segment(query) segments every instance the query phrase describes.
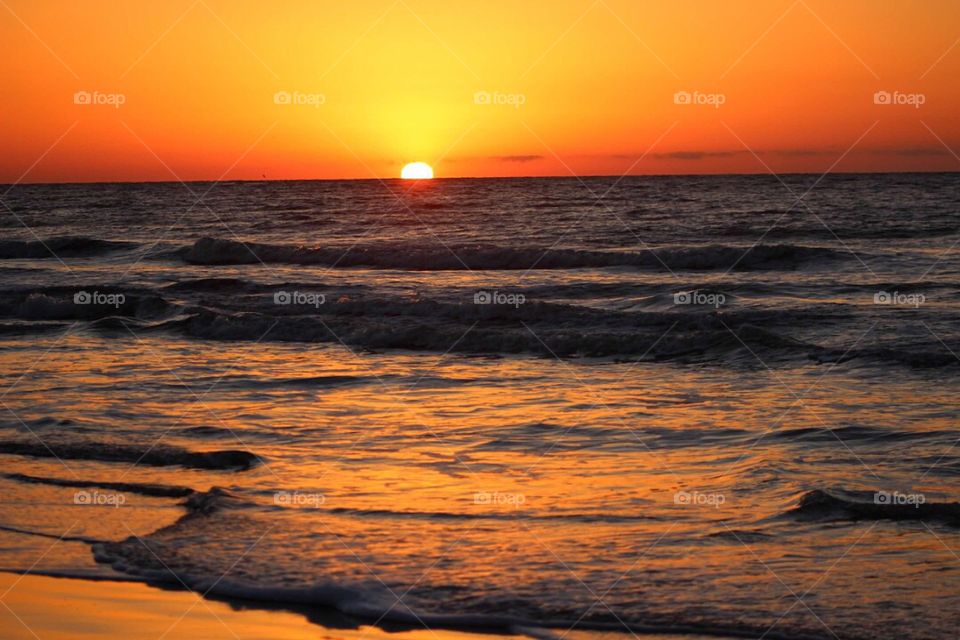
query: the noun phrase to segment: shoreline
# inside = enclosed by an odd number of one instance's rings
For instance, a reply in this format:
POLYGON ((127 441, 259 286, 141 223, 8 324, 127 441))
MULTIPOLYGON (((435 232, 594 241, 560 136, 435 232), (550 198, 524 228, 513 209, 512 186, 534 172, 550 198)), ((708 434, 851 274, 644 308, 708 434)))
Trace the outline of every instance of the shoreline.
POLYGON ((300 640, 306 638, 339 638, 350 640, 393 638, 397 640, 475 640, 497 638, 519 638, 523 636, 496 635, 443 630, 388 631, 334 612, 320 614, 323 622, 308 620, 306 615, 264 605, 206 598, 195 592, 180 589, 155 587, 135 581, 92 580, 84 578, 54 577, 2 572, 0 576, 0 618, 5 640, 58 640, 112 637, 149 640, 196 639, 244 639, 300 640))
POLYGON ((434 629, 409 629, 393 624, 372 625, 366 621, 331 610, 304 607, 302 612, 263 603, 204 597, 195 592, 173 587, 152 586, 142 582, 78 577, 55 577, 0 571, 0 620, 5 640, 58 640, 117 637, 133 640, 213 639, 302 640, 308 637, 342 640, 484 640, 563 637, 570 640, 598 640, 631 637, 637 640, 706 640, 708 636, 664 634, 629 634, 617 631, 592 631, 532 630, 530 634, 434 629))

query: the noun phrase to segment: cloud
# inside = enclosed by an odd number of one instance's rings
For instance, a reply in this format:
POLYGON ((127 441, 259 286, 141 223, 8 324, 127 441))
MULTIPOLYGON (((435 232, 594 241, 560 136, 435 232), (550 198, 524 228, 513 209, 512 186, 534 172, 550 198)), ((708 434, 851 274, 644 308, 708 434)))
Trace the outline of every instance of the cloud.
POLYGON ((449 163, 458 163, 484 161, 493 161, 509 163, 528 163, 543 160, 547 157, 543 155, 521 155, 482 156, 470 156, 450 157, 445 160, 449 163))
MULTIPOLYGON (((742 148, 741 150, 684 150, 649 154, 649 157, 660 160, 696 161, 719 158, 730 158, 748 155, 752 155, 751 151, 742 148)), ((942 157, 949 154, 945 149, 933 147, 916 147, 912 148, 895 148, 865 149, 854 152, 863 155, 909 157, 942 157)), ((765 157, 839 157, 844 154, 844 150, 831 148, 811 149, 797 148, 793 149, 760 149, 753 151, 758 156, 765 157)), ((607 157, 618 160, 627 159, 635 160, 643 155, 615 154, 607 157)))
MULTIPOLYGON (((680 150, 678 151, 655 153, 647 153, 645 157, 661 160, 677 160, 694 161, 712 158, 729 158, 749 153, 744 150, 718 151, 694 150, 680 150)), ((634 154, 612 154, 604 157, 617 160, 631 160, 635 161, 644 156, 644 153, 640 152, 634 154)))
POLYGON ((508 155, 504 156, 493 156, 492 159, 504 162, 508 162, 525 163, 532 162, 544 159, 544 156, 540 155, 508 155))
MULTIPOLYGON (((702 161, 742 158, 751 158, 754 154, 762 158, 838 158, 844 155, 845 150, 841 148, 809 148, 757 149, 752 151, 743 148, 726 150, 703 150, 693 149, 647 153, 644 158, 644 152, 607 154, 585 154, 572 156, 585 159, 626 160, 634 162, 642 157, 646 161, 670 161, 696 163, 702 161)), ((862 156, 913 158, 937 158, 949 155, 946 149, 934 147, 906 147, 902 148, 886 148, 856 149, 850 154, 862 156)), ((548 156, 531 154, 517 154, 515 155, 480 156, 449 158, 448 162, 472 162, 484 160, 508 163, 524 164, 546 160, 548 156)))
POLYGON ((694 160, 698 160, 710 158, 722 158, 731 157, 742 154, 742 151, 677 151, 673 152, 652 154, 654 158, 661 159, 694 160))
POLYGON ((891 155, 903 157, 939 157, 949 155, 948 151, 942 148, 903 148, 899 149, 880 149, 873 152, 879 155, 891 155))
MULTIPOLYGON (((858 152, 863 155, 882 156, 917 157, 939 157, 948 155, 947 150, 937 147, 914 147, 912 148, 882 148, 864 149, 858 152)), ((822 156, 839 157, 845 152, 841 149, 787 149, 785 150, 759 151, 757 155, 776 155, 794 157, 822 156)))
POLYGON ((785 157, 814 157, 833 156, 838 157, 844 154, 844 150, 840 149, 780 149, 782 150, 759 151, 757 155, 775 155, 785 157))

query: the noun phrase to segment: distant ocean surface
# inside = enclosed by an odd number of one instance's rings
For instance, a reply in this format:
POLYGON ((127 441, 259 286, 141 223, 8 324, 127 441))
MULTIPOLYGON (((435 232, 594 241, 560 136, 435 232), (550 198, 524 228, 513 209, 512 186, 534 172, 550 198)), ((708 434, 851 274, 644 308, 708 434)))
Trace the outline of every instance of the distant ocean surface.
POLYGON ((368 623, 526 631, 558 639, 569 629, 773 638, 951 638, 960 624, 960 259, 960 175, 956 174, 670 177, 60 185, 16 185, 4 196, 0 224, 0 570, 143 581, 304 611, 326 626, 368 623))

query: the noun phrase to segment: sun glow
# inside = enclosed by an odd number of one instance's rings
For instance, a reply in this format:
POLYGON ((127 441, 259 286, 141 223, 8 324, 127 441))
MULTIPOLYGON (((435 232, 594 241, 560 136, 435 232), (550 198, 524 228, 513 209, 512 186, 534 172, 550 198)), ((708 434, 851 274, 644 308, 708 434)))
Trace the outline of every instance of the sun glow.
POLYGON ((430 166, 423 162, 414 162, 404 166, 401 172, 401 179, 433 179, 433 170, 430 166))

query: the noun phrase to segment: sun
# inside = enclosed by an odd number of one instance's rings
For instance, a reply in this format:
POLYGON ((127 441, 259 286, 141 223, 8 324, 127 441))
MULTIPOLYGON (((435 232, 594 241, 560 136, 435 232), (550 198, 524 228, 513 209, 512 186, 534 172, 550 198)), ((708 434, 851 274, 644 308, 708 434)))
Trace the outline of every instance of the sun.
POLYGON ((433 169, 427 164, 423 162, 413 162, 404 166, 401 172, 401 179, 433 179, 433 169))

